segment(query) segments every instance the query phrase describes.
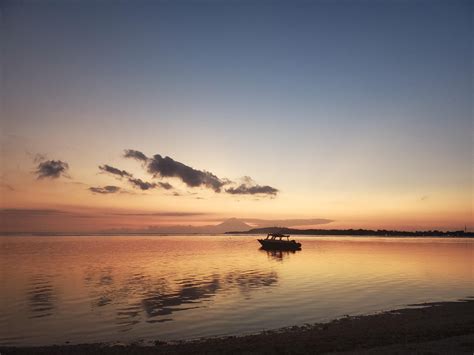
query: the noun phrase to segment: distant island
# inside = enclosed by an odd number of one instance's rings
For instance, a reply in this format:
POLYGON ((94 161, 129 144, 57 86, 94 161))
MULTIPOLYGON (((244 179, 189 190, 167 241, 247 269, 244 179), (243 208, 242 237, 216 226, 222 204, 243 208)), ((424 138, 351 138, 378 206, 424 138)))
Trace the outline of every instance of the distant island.
POLYGON ((459 237, 474 238, 474 232, 468 232, 460 230, 456 231, 447 231, 445 232, 437 230, 421 231, 408 231, 386 230, 351 229, 298 229, 282 227, 267 227, 263 228, 256 228, 245 231, 229 231, 224 234, 261 234, 276 233, 296 235, 320 235, 343 236, 379 236, 428 237, 459 237))

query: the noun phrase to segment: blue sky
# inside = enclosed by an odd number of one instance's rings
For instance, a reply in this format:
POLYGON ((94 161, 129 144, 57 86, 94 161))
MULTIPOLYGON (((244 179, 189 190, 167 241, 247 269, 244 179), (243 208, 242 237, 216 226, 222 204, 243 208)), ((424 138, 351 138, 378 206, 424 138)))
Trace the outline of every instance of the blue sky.
MULTIPOLYGON (((78 178, 91 181, 98 164, 115 161, 119 164, 122 150, 132 148, 151 154, 168 155, 191 166, 233 179, 250 174, 259 183, 278 187, 282 195, 264 206, 279 216, 286 214, 284 205, 302 205, 297 213, 337 219, 344 215, 332 202, 358 209, 358 201, 369 196, 383 196, 380 201, 371 201, 377 208, 390 210, 384 220, 398 213, 387 206, 401 205, 400 194, 416 200, 430 195, 429 209, 415 209, 415 213, 442 213, 447 205, 465 220, 472 212, 472 3, 468 1, 335 1, 80 1, 7 1, 3 3, 3 115, 4 154, 8 155, 5 178, 10 185, 17 171, 26 172, 31 161, 24 151, 67 160, 78 178), (319 206, 310 208, 310 200, 319 206)), ((230 201, 222 209, 238 210, 230 201)), ((12 196, 8 204, 23 205, 12 196)), ((253 213, 261 208, 254 204, 248 209, 253 213)), ((363 218, 374 219, 375 211, 363 218)))

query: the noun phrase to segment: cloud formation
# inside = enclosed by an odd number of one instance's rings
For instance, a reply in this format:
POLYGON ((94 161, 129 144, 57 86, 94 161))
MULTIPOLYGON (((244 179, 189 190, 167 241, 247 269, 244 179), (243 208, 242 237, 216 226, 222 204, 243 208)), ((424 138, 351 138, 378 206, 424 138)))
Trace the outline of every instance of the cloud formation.
POLYGON ((128 149, 124 151, 124 157, 127 158, 132 158, 138 160, 138 161, 147 162, 149 158, 143 153, 139 151, 130 149, 128 149))
MULTIPOLYGON (((34 163, 39 163, 43 161, 47 160, 47 159, 46 155, 38 153, 34 155, 33 159, 34 163)), ((29 155, 31 155, 31 153, 26 153, 29 155)))
POLYGON ((54 179, 58 178, 62 175, 67 177, 67 173, 69 166, 67 163, 60 160, 47 160, 39 163, 35 172, 38 179, 49 178, 54 179))
MULTIPOLYGON (((136 150, 128 149, 124 151, 124 157, 134 159, 143 163, 149 173, 156 177, 169 177, 178 178, 189 187, 206 187, 218 193, 220 193, 225 185, 233 184, 233 182, 225 178, 220 178, 208 171, 196 169, 175 160, 167 156, 163 157, 159 154, 155 154, 152 158, 147 157, 145 154, 136 150)), ((249 177, 243 177, 243 183, 235 187, 230 187, 224 191, 234 195, 260 195, 275 196, 280 190, 267 185, 262 186, 257 184, 249 177)), ((163 185, 168 183, 159 183, 166 189, 163 185)))
POLYGON ((3 183, 0 183, 0 187, 1 189, 5 189, 11 191, 15 191, 15 189, 11 186, 7 184, 3 183))
POLYGON ((242 184, 237 187, 233 188, 233 187, 226 189, 225 191, 230 194, 255 195, 260 194, 267 195, 271 195, 275 196, 278 192, 278 189, 272 187, 267 185, 264 186, 258 185, 249 186, 249 185, 242 184))
POLYGON ((104 172, 108 173, 122 177, 132 177, 132 174, 124 170, 121 170, 106 164, 99 166, 99 169, 104 172))
POLYGON ((121 187, 108 185, 109 186, 99 187, 90 187, 89 190, 94 193, 105 194, 109 194, 118 192, 122 189, 119 188, 121 187))
POLYGON ((245 176, 240 179, 241 183, 237 186, 226 189, 227 193, 235 195, 260 195, 275 196, 279 191, 279 190, 270 186, 266 185, 262 186, 255 183, 255 182, 250 176, 245 176))
MULTIPOLYGON (((124 170, 122 170, 106 164, 99 166, 99 168, 102 172, 111 174, 121 179, 126 178, 129 183, 135 188, 143 190, 148 190, 160 187, 166 190, 172 189, 174 187, 170 184, 165 182, 161 182, 155 183, 143 181, 142 179, 136 178, 130 173, 124 170)), ((97 188, 93 187, 89 189, 94 192, 101 193, 112 193, 103 190, 103 188, 97 188)))
POLYGON ((48 216, 52 215, 57 216, 61 216, 67 214, 69 214, 69 212, 60 210, 50 209, 22 209, 6 208, 4 209, 0 209, 0 215, 13 216, 21 216, 25 215, 30 216, 48 216))
POLYGON ((173 211, 169 211, 167 212, 132 212, 126 213, 128 212, 123 212, 111 213, 112 215, 127 216, 142 216, 151 217, 149 216, 156 217, 180 217, 201 216, 207 215, 210 213, 204 212, 187 212, 173 211))
POLYGON ((144 182, 144 181, 138 178, 129 178, 128 181, 136 188, 138 188, 142 190, 148 190, 157 187, 157 184, 155 183, 144 182))
POLYGON ((169 190, 173 188, 174 187, 170 184, 166 182, 158 182, 158 186, 159 185, 163 188, 167 190, 169 190))
POLYGON ((228 182, 220 179, 215 175, 209 172, 198 170, 174 160, 167 156, 163 158, 160 154, 156 154, 149 160, 147 168, 149 173, 150 173, 154 176, 169 177, 176 177, 182 180, 187 186, 192 187, 204 186, 213 190, 216 192, 220 192, 223 185, 224 185, 228 182))
MULTIPOLYGON (((161 155, 157 154, 150 158, 149 158, 143 153, 136 150, 128 149, 124 151, 124 157, 137 160, 146 164, 147 171, 155 177, 173 177, 178 178, 184 182, 187 186, 192 187, 204 186, 213 190, 216 192, 221 192, 221 187, 229 182, 225 179, 220 179, 215 175, 207 171, 198 170, 177 161, 167 156, 163 158, 161 155)), ((167 183, 164 183, 167 187, 167 183)), ((163 185, 162 187, 166 189, 163 185)))

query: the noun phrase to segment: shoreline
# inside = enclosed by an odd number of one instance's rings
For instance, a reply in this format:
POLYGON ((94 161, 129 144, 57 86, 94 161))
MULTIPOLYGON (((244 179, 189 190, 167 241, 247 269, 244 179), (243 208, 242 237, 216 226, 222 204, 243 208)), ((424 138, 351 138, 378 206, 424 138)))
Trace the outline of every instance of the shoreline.
POLYGON ((369 315, 347 316, 325 323, 288 327, 249 335, 206 338, 195 340, 171 342, 156 341, 154 346, 146 346, 138 342, 131 345, 116 345, 104 343, 21 347, 0 347, 0 354, 92 354, 96 353, 107 354, 210 354, 227 353, 234 354, 273 353, 294 354, 344 352, 359 354, 372 353, 461 353, 472 354, 474 350, 474 298, 470 297, 462 300, 450 302, 440 302, 408 305, 404 308, 369 315))
POLYGON ((371 229, 301 229, 282 227, 267 227, 263 228, 257 228, 246 231, 233 231, 227 232, 224 234, 237 235, 250 235, 254 234, 261 235, 276 233, 278 234, 318 236, 330 236, 373 237, 396 237, 410 237, 421 238, 425 237, 456 238, 474 238, 474 232, 469 232, 461 230, 455 231, 442 231, 436 230, 414 231, 392 230, 379 229, 375 230, 371 229))

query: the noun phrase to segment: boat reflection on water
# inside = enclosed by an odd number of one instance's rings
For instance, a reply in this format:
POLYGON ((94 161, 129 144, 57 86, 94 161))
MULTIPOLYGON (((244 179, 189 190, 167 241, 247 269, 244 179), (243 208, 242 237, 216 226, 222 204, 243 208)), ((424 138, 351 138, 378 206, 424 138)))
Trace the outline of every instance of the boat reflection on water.
POLYGON ((279 261, 281 262, 286 259, 292 254, 300 253, 302 251, 300 250, 271 250, 261 247, 259 250, 262 252, 267 254, 268 259, 279 261))

